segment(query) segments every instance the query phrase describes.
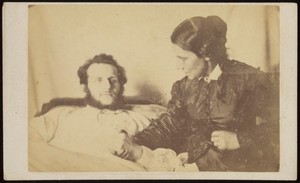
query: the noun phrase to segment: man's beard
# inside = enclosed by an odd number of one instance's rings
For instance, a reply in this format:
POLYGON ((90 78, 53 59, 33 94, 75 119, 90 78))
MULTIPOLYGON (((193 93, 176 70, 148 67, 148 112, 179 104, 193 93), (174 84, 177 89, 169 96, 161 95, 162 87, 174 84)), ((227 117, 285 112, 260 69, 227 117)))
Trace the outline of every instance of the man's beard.
POLYGON ((84 101, 85 99, 85 104, 92 106, 99 109, 106 109, 115 110, 119 109, 123 106, 124 102, 123 98, 122 93, 121 93, 113 98, 113 102, 112 103, 108 105, 104 105, 99 101, 93 97, 88 88, 86 91, 86 95, 84 101))

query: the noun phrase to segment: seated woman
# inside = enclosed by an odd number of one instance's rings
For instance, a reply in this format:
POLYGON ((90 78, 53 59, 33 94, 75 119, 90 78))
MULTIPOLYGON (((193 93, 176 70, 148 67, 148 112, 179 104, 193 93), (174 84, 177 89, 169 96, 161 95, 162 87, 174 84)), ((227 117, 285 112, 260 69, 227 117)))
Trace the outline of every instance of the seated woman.
POLYGON ((170 148, 179 153, 188 152, 188 164, 174 169, 178 171, 278 171, 279 164, 278 157, 278 119, 277 106, 273 104, 272 86, 265 73, 255 68, 235 60, 228 60, 225 46, 226 40, 227 25, 223 20, 216 16, 207 17, 193 17, 185 20, 177 26, 171 36, 171 40, 174 45, 175 54, 181 61, 181 69, 187 75, 180 80, 175 82, 171 91, 172 97, 168 104, 167 112, 161 115, 159 119, 153 122, 144 130, 136 134, 133 141, 128 137, 123 140, 123 147, 130 155, 132 161, 141 161, 154 154, 150 149, 163 148, 170 148))

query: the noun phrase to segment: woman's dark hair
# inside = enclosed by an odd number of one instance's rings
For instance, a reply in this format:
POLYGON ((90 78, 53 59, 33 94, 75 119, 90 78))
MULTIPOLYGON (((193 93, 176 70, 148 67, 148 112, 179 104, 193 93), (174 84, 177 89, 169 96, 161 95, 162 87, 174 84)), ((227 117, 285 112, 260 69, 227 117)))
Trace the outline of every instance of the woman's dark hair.
POLYGON ((116 60, 115 61, 111 55, 103 54, 101 54, 99 55, 94 56, 94 58, 90 59, 80 67, 79 68, 77 72, 78 76, 80 80, 80 84, 82 84, 87 85, 88 79, 87 71, 90 65, 95 64, 93 63, 100 64, 109 64, 115 67, 116 67, 118 74, 118 79, 121 84, 122 92, 124 88, 123 87, 127 80, 124 68, 118 64, 116 60))
POLYGON ((180 24, 176 27, 171 36, 171 41, 180 47, 185 50, 191 51, 199 57, 208 57, 212 58, 215 62, 220 62, 227 58, 227 54, 225 45, 227 40, 226 37, 227 29, 227 25, 222 19, 217 16, 209 16, 205 18, 198 16, 197 17, 193 17, 185 20, 180 24))

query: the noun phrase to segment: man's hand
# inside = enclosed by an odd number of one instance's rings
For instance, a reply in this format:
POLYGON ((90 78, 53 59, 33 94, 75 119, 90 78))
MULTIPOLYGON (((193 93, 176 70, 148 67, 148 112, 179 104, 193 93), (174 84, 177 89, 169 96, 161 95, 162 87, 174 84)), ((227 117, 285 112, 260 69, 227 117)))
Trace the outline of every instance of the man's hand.
POLYGON ((133 141, 128 135, 125 131, 121 131, 121 132, 117 134, 112 142, 111 151, 112 149, 113 154, 118 156, 124 159, 129 159, 127 160, 135 161, 139 160, 142 155, 143 152, 142 147, 134 143, 133 141))
POLYGON ((181 153, 177 156, 180 160, 182 165, 183 165, 187 164, 188 160, 188 153, 186 152, 182 152, 184 153, 181 153))
POLYGON ((214 131, 211 136, 211 140, 216 147, 221 150, 235 150, 239 148, 240 148, 240 146, 237 138, 237 134, 233 132, 225 131, 214 131))

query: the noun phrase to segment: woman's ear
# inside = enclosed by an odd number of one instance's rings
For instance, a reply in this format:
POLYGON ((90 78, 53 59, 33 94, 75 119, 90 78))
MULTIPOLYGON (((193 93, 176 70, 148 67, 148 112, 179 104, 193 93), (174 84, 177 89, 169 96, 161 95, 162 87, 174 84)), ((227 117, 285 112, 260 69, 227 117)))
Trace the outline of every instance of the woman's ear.
POLYGON ((204 60, 208 62, 211 60, 210 57, 204 57, 204 60))

